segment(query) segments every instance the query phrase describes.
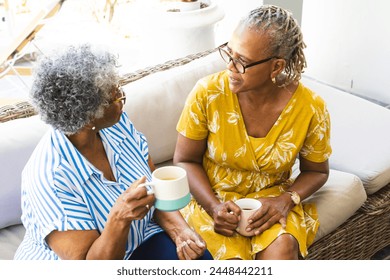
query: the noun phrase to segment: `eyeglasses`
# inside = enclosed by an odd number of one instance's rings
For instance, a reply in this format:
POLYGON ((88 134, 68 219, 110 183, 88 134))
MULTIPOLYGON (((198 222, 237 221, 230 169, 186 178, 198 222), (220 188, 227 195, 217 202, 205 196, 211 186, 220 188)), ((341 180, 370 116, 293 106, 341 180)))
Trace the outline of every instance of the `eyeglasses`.
POLYGON ((126 97, 125 93, 121 87, 122 86, 118 86, 115 88, 116 92, 119 92, 121 96, 118 98, 111 101, 110 104, 115 103, 122 102, 123 106, 126 102, 126 97))
POLYGON ((264 63, 269 61, 274 58, 279 58, 274 56, 246 65, 245 65, 237 59, 233 58, 226 48, 226 47, 228 43, 224 43, 224 44, 218 47, 219 52, 223 60, 228 64, 231 62, 232 62, 234 67, 239 73, 244 74, 246 69, 250 67, 264 63))

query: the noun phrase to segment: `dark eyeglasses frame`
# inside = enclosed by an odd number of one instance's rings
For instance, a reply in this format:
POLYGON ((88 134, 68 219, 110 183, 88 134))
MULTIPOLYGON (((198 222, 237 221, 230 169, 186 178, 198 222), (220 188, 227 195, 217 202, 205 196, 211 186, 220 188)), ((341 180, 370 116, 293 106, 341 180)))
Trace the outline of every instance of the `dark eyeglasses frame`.
POLYGON ((234 67, 237 71, 238 73, 243 74, 244 74, 246 69, 251 67, 254 66, 270 61, 270 60, 276 58, 280 58, 275 56, 274 56, 266 58, 256 62, 251 63, 247 65, 243 65, 240 61, 232 57, 231 54, 224 48, 227 46, 228 42, 226 42, 218 47, 218 48, 220 55, 224 61, 228 64, 231 62, 232 62, 234 67), (239 71, 239 70, 236 65, 236 63, 237 63, 242 66, 243 71, 239 71), (224 56, 224 54, 230 59, 227 61, 224 56))
POLYGON ((125 93, 122 88, 122 87, 118 85, 116 88, 116 92, 120 92, 121 93, 121 97, 118 98, 110 102, 111 104, 113 103, 117 103, 122 102, 123 104, 123 106, 126 102, 126 97, 125 93))

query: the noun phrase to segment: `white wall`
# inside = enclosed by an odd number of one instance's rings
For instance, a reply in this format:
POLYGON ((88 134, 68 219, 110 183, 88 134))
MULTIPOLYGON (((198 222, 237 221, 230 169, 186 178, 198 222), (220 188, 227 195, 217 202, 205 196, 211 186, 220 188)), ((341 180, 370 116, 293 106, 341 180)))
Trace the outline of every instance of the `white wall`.
POLYGON ((302 12, 302 8, 303 0, 263 0, 264 4, 270 4, 278 6, 283 8, 291 12, 292 13, 294 18, 301 24, 302 12))
POLYGON ((225 16, 223 20, 216 24, 216 45, 219 45, 228 41, 230 38, 234 29, 238 23, 239 20, 249 12, 249 11, 262 5, 264 1, 258 0, 215 0, 218 4, 225 12, 225 16))
POLYGON ((306 52, 308 67, 305 74, 318 80, 358 95, 390 104, 390 22, 389 12, 390 8, 390 1, 386 0, 323 0, 309 1, 305 0, 303 4, 302 21, 302 29, 307 47, 306 52))
POLYGON ((217 24, 216 29, 216 41, 217 45, 224 43, 229 40, 231 35, 239 20, 244 16, 251 10, 259 7, 264 4, 272 4, 280 6, 291 11, 296 19, 300 22, 301 18, 302 4, 303 0, 263 0, 265 1, 257 0, 214 0, 222 7, 225 13, 224 19, 217 24))

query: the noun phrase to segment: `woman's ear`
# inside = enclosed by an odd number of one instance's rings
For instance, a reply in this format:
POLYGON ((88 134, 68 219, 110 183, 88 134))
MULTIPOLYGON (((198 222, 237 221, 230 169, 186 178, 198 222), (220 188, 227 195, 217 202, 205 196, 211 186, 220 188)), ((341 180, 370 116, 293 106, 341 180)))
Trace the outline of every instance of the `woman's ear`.
POLYGON ((283 59, 278 59, 280 58, 276 59, 275 59, 273 63, 273 69, 271 74, 271 78, 275 78, 276 77, 281 73, 282 73, 286 65, 286 61, 283 59))

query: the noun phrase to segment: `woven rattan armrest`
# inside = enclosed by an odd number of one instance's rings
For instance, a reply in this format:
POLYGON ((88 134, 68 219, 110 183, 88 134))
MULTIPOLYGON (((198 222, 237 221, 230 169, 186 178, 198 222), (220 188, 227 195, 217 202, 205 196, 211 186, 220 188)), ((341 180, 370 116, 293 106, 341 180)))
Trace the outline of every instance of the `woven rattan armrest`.
POLYGON ((189 55, 178 59, 168 61, 164 63, 156 65, 152 67, 148 67, 131 73, 123 75, 120 81, 120 85, 125 85, 135 81, 151 74, 167 70, 176 67, 184 65, 190 62, 195 60, 206 56, 218 50, 218 48, 208 50, 194 54, 189 55))
POLYGON ((389 184, 385 187, 384 187, 372 195, 369 195, 366 201, 359 210, 361 211, 368 215, 376 215, 387 214, 388 218, 388 223, 390 227, 390 184, 389 184))
POLYGON ((26 101, 21 101, 23 102, 18 102, 14 104, 6 105, 0 107, 0 122, 6 122, 10 120, 21 118, 24 118, 32 116, 36 114, 36 112, 34 108, 30 103, 26 101))
POLYGON ((342 260, 349 260, 370 259, 377 252, 386 247, 390 246, 390 183, 375 193, 369 195, 365 203, 345 222, 332 232, 323 237, 312 245, 309 249, 309 254, 306 259, 329 260, 335 259, 342 260))
MULTIPOLYGON (((217 48, 193 54, 180 58, 174 60, 170 60, 164 63, 138 70, 134 72, 126 74, 121 77, 119 81, 120 85, 125 85, 140 79, 151 74, 167 70, 176 67, 184 65, 192 61, 208 55, 216 51, 217 48)), ((0 107, 0 122, 4 122, 15 119, 29 117, 34 115, 37 113, 33 106, 27 101, 24 101, 13 104, 7 105, 0 107)))

